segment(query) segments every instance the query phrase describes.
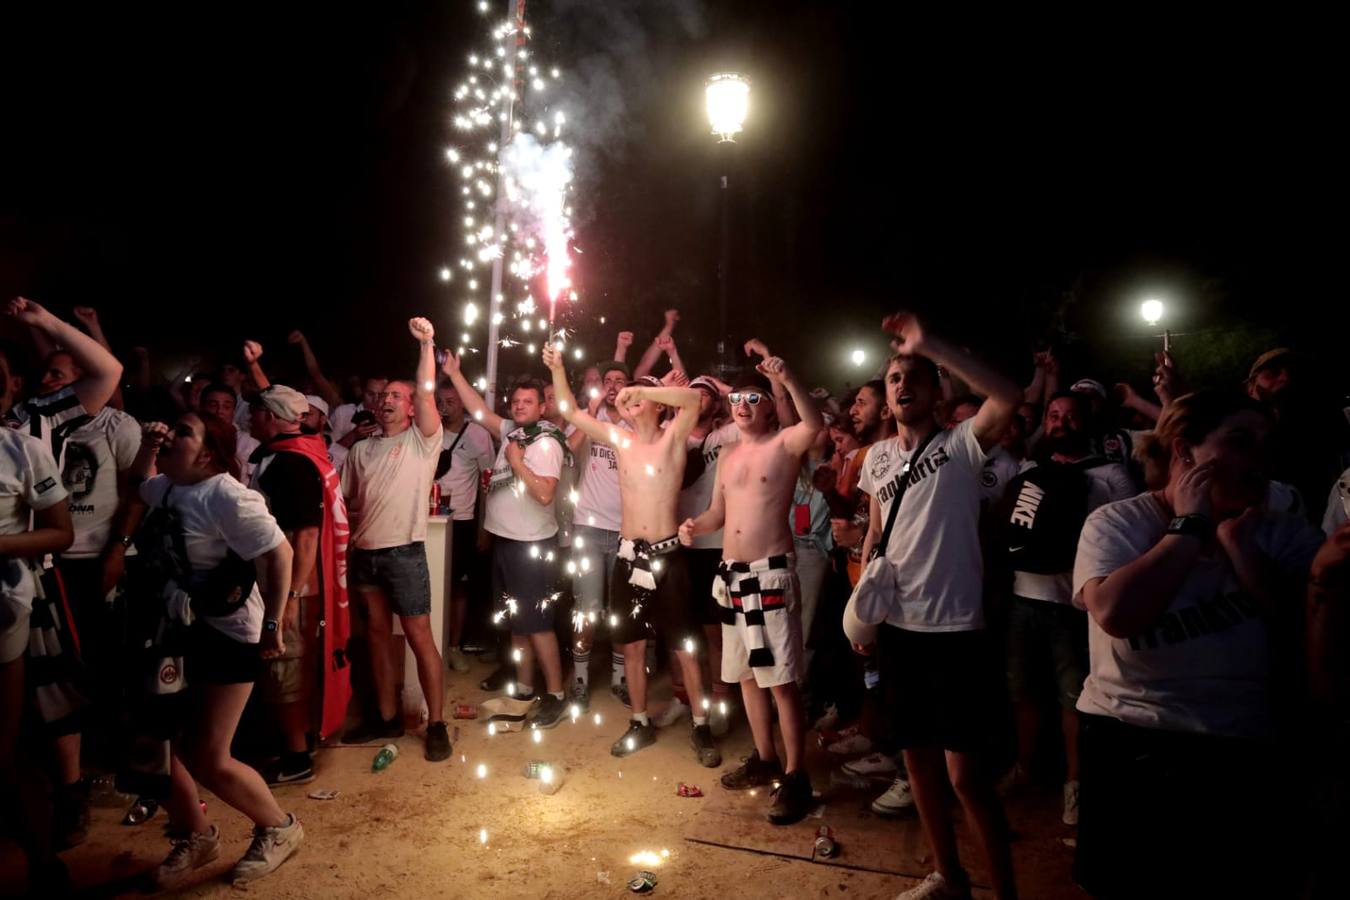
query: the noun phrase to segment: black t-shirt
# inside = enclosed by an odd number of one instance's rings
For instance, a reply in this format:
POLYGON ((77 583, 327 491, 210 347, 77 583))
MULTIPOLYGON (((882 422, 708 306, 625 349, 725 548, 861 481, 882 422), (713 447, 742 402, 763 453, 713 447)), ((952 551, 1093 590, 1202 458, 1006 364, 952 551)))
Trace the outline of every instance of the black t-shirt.
POLYGON ((318 472, 313 463, 299 454, 284 451, 273 454, 257 479, 258 488, 266 497, 273 515, 282 531, 290 532, 304 528, 321 526, 323 515, 323 486, 318 472))

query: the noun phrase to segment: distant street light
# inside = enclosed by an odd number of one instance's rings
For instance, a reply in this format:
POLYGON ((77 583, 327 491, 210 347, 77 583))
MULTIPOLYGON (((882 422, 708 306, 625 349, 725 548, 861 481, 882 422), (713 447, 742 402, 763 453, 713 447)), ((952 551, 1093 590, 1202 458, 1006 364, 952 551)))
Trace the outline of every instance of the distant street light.
MULTIPOLYGON (((1150 327, 1156 327, 1163 317, 1165 310, 1163 302, 1156 298, 1148 298, 1141 303, 1141 314, 1143 318, 1150 327)), ((1170 352, 1170 333, 1165 329, 1163 333, 1163 349, 1164 353, 1170 352)))
POLYGON ((854 349, 851 354, 851 360, 855 366, 862 366, 866 359, 865 351, 861 349, 854 349))

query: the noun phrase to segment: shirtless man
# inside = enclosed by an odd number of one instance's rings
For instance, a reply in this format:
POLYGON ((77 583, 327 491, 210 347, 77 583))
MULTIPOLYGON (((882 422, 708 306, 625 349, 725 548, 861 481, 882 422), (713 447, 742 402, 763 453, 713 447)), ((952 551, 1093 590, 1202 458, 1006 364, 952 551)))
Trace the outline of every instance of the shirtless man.
POLYGON ((741 438, 722 452, 709 509, 679 526, 680 541, 689 546, 695 536, 723 528, 723 561, 713 590, 723 613, 723 679, 739 682, 756 749, 743 766, 722 776, 722 784, 733 791, 779 782, 768 819, 781 826, 799 821, 809 810, 813 793, 805 767, 805 711, 798 686, 803 653, 800 603, 788 513, 803 458, 825 423, 808 393, 779 357, 766 356, 756 369, 764 377, 741 377, 728 398, 741 438), (800 422, 776 431, 770 382, 786 389, 800 422), (773 741, 771 696, 777 704, 787 758, 786 774, 779 762, 773 741))
MULTIPOLYGON (((543 360, 551 371, 560 413, 593 441, 610 443, 617 457, 621 505, 620 542, 610 587, 609 619, 612 641, 622 647, 633 713, 627 732, 610 748, 613 756, 624 757, 655 742, 657 733, 647 712, 646 640, 658 628, 673 646, 691 696, 703 698, 702 678, 695 653, 704 642, 690 602, 687 564, 677 533, 676 506, 686 460, 686 440, 698 420, 700 397, 695 389, 661 386, 655 378, 621 389, 614 403, 636 430, 629 436, 579 409, 566 378, 560 350, 550 343, 544 347, 543 360), (677 408, 677 414, 664 431, 660 426, 665 406, 677 408)), ((696 709, 691 742, 701 766, 716 767, 722 763, 704 709, 696 709)))

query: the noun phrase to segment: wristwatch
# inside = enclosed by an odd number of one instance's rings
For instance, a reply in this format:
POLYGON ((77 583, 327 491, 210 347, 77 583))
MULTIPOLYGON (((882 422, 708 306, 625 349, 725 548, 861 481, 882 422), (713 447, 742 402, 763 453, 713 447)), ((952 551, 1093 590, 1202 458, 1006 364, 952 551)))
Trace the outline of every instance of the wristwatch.
POLYGON ((1196 537, 1203 540, 1208 538, 1213 534, 1214 526, 1208 517, 1196 514, 1175 517, 1171 521, 1166 530, 1167 535, 1179 535, 1196 537))
POLYGON ((279 631, 279 622, 274 619, 268 619, 263 622, 263 631, 266 633, 271 633, 279 631))

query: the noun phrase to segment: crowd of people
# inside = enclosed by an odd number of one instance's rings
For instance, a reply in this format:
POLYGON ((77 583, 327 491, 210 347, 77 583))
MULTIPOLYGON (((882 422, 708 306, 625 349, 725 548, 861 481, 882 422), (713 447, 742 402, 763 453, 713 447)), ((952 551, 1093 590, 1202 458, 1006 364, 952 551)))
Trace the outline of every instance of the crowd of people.
POLYGON ((93 309, 75 308, 75 325, 22 297, 7 308, 32 339, 0 354, 0 616, 0 872, 35 895, 60 890, 66 876, 58 853, 86 839, 92 786, 113 772, 144 818, 163 806, 173 844, 152 882, 172 889, 218 856, 218 834, 198 796, 198 784, 254 822, 254 839, 229 876, 242 883, 270 874, 303 844, 303 826, 268 787, 313 780, 318 749, 332 741, 363 744, 401 737, 415 710, 400 709, 393 616, 412 651, 425 708, 424 758, 436 764, 453 753, 444 714, 447 672, 469 673, 474 655, 497 666, 479 686, 523 702, 532 728, 551 728, 591 707, 592 649, 609 644, 610 691, 631 713, 610 754, 638 754, 688 717, 688 752, 702 767, 723 767, 719 741, 744 718, 754 750, 719 776, 726 790, 772 789, 765 815, 775 826, 800 822, 814 806, 807 737, 814 731, 843 784, 877 787, 870 808, 880 816, 918 815, 935 870, 900 898, 967 898, 972 888, 954 833, 958 806, 1000 898, 1018 895, 1004 798, 1051 780, 1062 787, 1062 823, 1077 828, 1074 879, 1093 896, 1316 895, 1332 890, 1331 848, 1346 826, 1344 612, 1350 589, 1350 412, 1320 402, 1313 360, 1278 347, 1226 384, 1186 385, 1183 358, 1158 353, 1150 397, 1125 383, 1109 388, 1057 347, 1039 349, 1025 387, 906 312, 883 320, 894 354, 871 381, 844 393, 810 388, 759 339, 744 343, 746 366, 693 375, 678 355, 676 310, 630 369, 631 332, 619 332, 612 358, 568 372, 563 338, 545 341, 540 362, 487 401, 422 317, 409 321, 408 379, 368 371, 329 378, 302 332, 288 336, 295 388, 270 381, 262 345, 249 339, 235 359, 162 385, 142 347, 118 362, 93 309), (449 613, 443 652, 435 641, 426 539, 431 515, 446 516, 451 533, 449 613), (665 666, 675 698, 653 710, 650 679, 665 666))

